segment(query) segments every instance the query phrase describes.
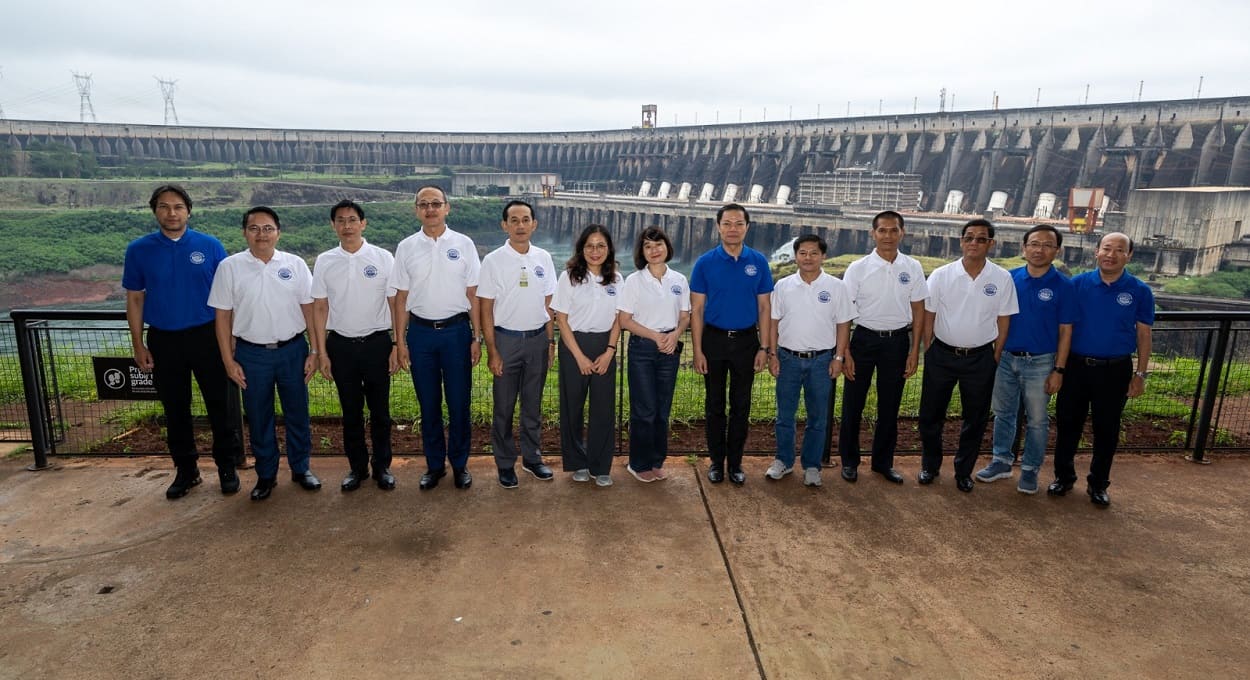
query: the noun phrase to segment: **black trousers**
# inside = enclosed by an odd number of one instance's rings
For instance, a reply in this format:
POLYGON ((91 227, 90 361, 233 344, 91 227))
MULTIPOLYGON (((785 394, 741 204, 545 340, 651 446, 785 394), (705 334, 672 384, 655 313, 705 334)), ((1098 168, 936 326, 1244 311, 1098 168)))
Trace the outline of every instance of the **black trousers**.
POLYGON ((723 465, 727 458, 730 469, 740 468, 748 429, 752 387, 755 375, 753 359, 761 346, 756 332, 735 333, 731 338, 725 331, 705 326, 702 338, 702 351, 707 361, 708 371, 705 377, 706 398, 705 403, 706 437, 709 453, 714 465, 723 465), (726 416, 726 388, 728 384, 728 422, 726 416))
POLYGON ((166 331, 150 326, 147 335, 147 345, 154 362, 153 375, 157 394, 165 413, 168 447, 174 464, 179 467, 188 467, 196 464, 198 457, 193 429, 191 380, 193 376, 200 389, 212 432, 212 455, 219 469, 233 469, 245 460, 241 434, 241 412, 237 389, 226 376, 217 343, 214 322, 176 331, 166 331))
POLYGON ((326 351, 331 363, 331 371, 340 401, 343 419, 343 446, 352 470, 362 477, 369 472, 369 455, 365 439, 365 422, 363 410, 367 401, 371 419, 370 433, 373 446, 372 467, 375 475, 389 469, 392 459, 391 436, 391 420, 389 412, 389 395, 390 387, 389 356, 393 345, 389 333, 378 332, 360 339, 348 338, 331 331, 326 339, 326 351))
MULTIPOLYGON (((614 425, 616 365, 615 356, 605 374, 582 375, 576 360, 563 341, 559 345, 558 380, 559 384, 560 429, 563 470, 570 472, 587 468, 593 476, 610 474, 614 447, 614 425), (584 416, 588 397, 589 401, 589 421, 587 426, 584 416)), ((610 332, 573 332, 582 353, 593 360, 606 351, 610 332)))
POLYGON ((850 340, 850 352, 854 361, 856 379, 843 381, 843 402, 838 447, 843 467, 857 467, 861 461, 859 437, 862 423, 862 418, 874 372, 876 376, 877 418, 872 440, 871 469, 884 471, 892 468, 898 433, 898 415, 905 383, 904 373, 910 345, 910 333, 903 331, 884 338, 872 329, 857 327, 850 340))
POLYGON ((925 354, 921 401, 919 411, 919 431, 922 447, 922 468, 935 473, 941 469, 943 453, 941 438, 953 390, 958 384, 962 410, 962 421, 957 452, 954 463, 956 477, 970 477, 974 469, 988 421, 997 366, 992 348, 969 355, 961 355, 941 346, 932 346, 925 354))
POLYGON ((1133 366, 1131 356, 1109 361, 1088 359, 1076 354, 1070 354, 1063 383, 1056 402, 1057 435, 1054 456, 1056 480, 1071 483, 1077 479, 1074 463, 1074 455, 1084 429, 1087 416, 1092 415, 1093 455, 1087 480, 1093 490, 1105 490, 1109 485, 1109 473, 1118 444, 1122 415, 1127 399, 1127 391, 1133 375, 1133 366))

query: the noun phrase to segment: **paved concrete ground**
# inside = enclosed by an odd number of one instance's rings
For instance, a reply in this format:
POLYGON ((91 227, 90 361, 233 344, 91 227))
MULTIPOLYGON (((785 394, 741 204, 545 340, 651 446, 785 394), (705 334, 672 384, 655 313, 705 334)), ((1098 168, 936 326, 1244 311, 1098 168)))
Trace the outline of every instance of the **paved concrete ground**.
POLYGON ((245 497, 255 474, 246 471, 241 495, 221 497, 214 474, 182 501, 165 501, 169 465, 165 459, 58 459, 56 471, 25 472, 26 458, 0 462, 0 678, 348 678, 357 677, 508 678, 1149 677, 1239 677, 1250 664, 1250 528, 1249 458, 1226 457, 1205 468, 1173 457, 1125 456, 1116 462, 1111 509, 1097 510, 1079 489, 1066 499, 1021 496, 1004 480, 960 495, 947 471, 935 488, 915 485, 916 458, 901 459, 908 483, 900 488, 867 473, 853 486, 827 471, 823 489, 805 489, 796 475, 774 483, 761 477, 767 459, 749 459, 747 486, 711 485, 682 459, 670 459, 671 480, 645 486, 626 476, 620 459, 612 488, 523 477, 517 491, 498 487, 490 458, 473 458, 474 488, 464 493, 445 483, 429 493, 415 488, 423 461, 401 458, 394 468, 401 486, 389 494, 370 486, 348 495, 336 489, 346 465, 338 458, 314 459, 327 488, 311 494, 283 479, 272 500, 255 504, 245 497))

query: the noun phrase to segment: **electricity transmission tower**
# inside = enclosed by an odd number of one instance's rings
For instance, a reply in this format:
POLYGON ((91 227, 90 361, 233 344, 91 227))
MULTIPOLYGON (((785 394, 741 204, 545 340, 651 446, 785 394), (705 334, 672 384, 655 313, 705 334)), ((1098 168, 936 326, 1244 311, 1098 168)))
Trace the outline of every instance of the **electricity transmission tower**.
POLYGON ((72 72, 73 77, 75 84, 80 96, 80 122, 87 123, 90 116, 90 122, 97 122, 93 107, 90 98, 90 93, 92 85, 92 74, 87 74, 83 75, 76 72, 72 72))
POLYGON ((168 80, 155 76, 154 77, 159 83, 164 101, 164 124, 169 125, 172 118, 173 124, 178 125, 179 123, 176 111, 174 104, 173 95, 176 88, 176 80, 168 80))

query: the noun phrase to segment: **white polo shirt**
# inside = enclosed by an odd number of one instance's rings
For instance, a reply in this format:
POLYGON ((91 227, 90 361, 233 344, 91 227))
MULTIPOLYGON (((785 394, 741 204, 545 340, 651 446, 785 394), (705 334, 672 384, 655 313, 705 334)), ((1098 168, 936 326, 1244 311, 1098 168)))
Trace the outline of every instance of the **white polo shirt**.
POLYGON ((480 262, 474 242, 466 236, 446 227, 443 234, 434 240, 421 231, 402 240, 397 247, 394 266, 389 283, 390 289, 408 291, 406 310, 421 318, 429 320, 442 320, 470 310, 471 306, 466 294, 466 288, 477 286, 479 282, 480 262))
POLYGON ((645 267, 627 276, 618 304, 618 310, 632 314, 633 321, 646 328, 656 331, 667 331, 677 327, 681 313, 690 311, 690 289, 686 276, 667 266, 664 274, 659 280, 645 267))
POLYGON ((588 273, 585 282, 574 285, 567 270, 560 275, 551 303, 551 310, 567 314, 570 327, 575 331, 584 332, 605 332, 611 330, 617 315, 616 305, 623 286, 623 280, 619 272, 614 272, 614 279, 606 286, 602 284, 603 277, 588 273))
POLYGON ((321 254, 317 257, 313 271, 311 294, 313 299, 328 299, 327 329, 348 337, 358 338, 391 328, 391 312, 387 298, 396 294, 387 284, 393 268, 394 258, 387 250, 364 242, 355 253, 349 253, 340 246, 321 254))
POLYGON ((973 280, 966 271, 961 258, 934 270, 928 279, 929 295, 925 303, 926 311, 936 312, 934 334, 939 340, 953 346, 967 348, 978 347, 994 341, 998 334, 997 317, 1014 315, 1019 311, 1014 280, 1008 271, 988 260, 979 275, 973 280))
POLYGON ((257 344, 266 344, 287 340, 307 330, 300 304, 312 304, 310 270, 302 258, 282 251, 276 251, 268 263, 261 261, 246 250, 224 259, 216 270, 208 300, 208 305, 216 309, 233 311, 232 335, 257 344))
POLYGON ((495 326, 516 331, 533 331, 551 320, 546 307, 546 296, 555 294, 558 274, 548 251, 531 244, 526 254, 519 253, 508 242, 485 256, 482 262, 477 294, 479 298, 494 300, 493 313, 495 326))
POLYGON ((899 329, 913 323, 911 303, 924 300, 929 294, 922 267, 917 260, 900 252, 893 262, 885 261, 874 248, 873 252, 849 265, 842 278, 858 311, 856 324, 873 330, 890 331, 899 329))
POLYGON ((795 351, 810 351, 836 348, 837 325, 855 319, 857 314, 844 282, 822 271, 812 283, 805 282, 797 272, 784 278, 777 282, 771 295, 771 318, 778 321, 778 340, 780 347, 795 351))

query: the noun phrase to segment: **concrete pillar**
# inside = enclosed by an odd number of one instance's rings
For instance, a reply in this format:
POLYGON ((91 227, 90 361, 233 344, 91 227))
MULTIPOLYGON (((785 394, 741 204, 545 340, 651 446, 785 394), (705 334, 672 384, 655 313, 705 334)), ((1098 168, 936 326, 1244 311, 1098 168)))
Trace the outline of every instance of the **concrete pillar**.
POLYGON ((726 185, 722 198, 722 202, 729 203, 735 201, 737 196, 738 186, 732 183, 726 185))
POLYGON ((747 201, 749 203, 757 203, 761 202, 764 190, 763 186, 759 184, 752 184, 750 192, 747 201))
POLYGON ((641 184, 637 195, 640 197, 647 197, 650 195, 651 185, 651 181, 643 181, 641 184))
POLYGON ((680 201, 688 201, 692 190, 692 185, 688 182, 683 182, 680 187, 677 199, 680 201))
POLYGON ((662 181, 660 185, 656 197, 660 199, 668 199, 671 188, 671 183, 666 181, 662 181))
POLYGON ((704 183, 699 196, 697 200, 700 202, 711 202, 715 186, 709 183, 704 183))
POLYGON ((787 205, 789 197, 791 193, 791 187, 787 185, 779 185, 774 203, 777 205, 787 205))

